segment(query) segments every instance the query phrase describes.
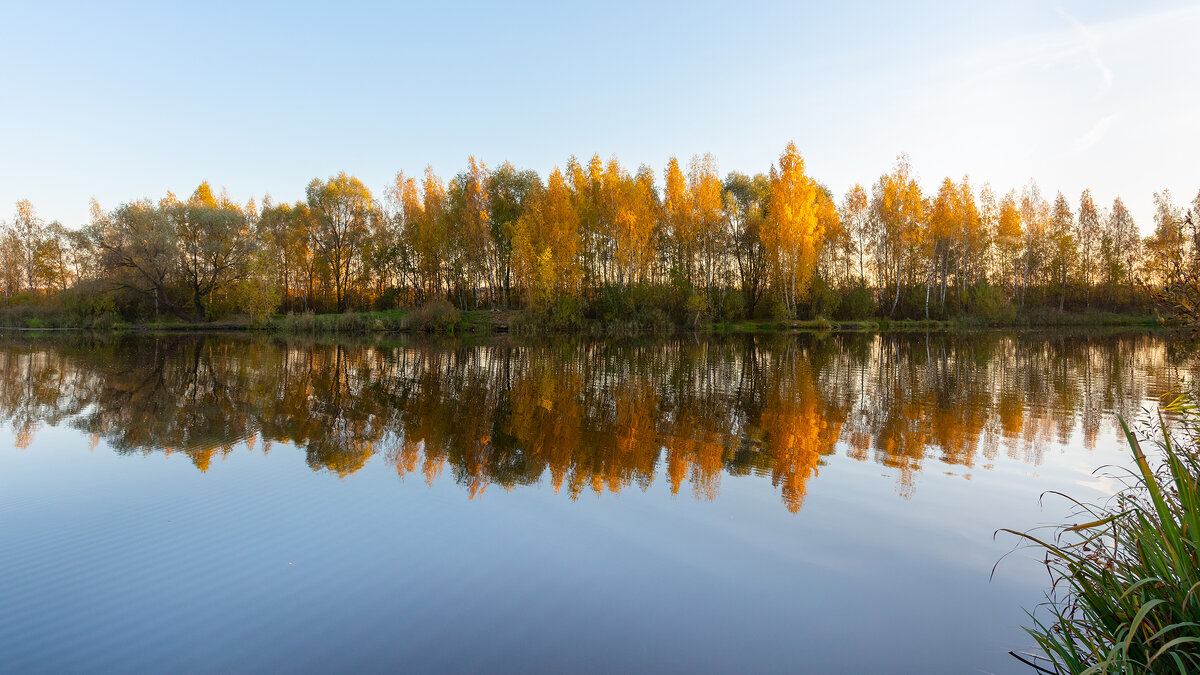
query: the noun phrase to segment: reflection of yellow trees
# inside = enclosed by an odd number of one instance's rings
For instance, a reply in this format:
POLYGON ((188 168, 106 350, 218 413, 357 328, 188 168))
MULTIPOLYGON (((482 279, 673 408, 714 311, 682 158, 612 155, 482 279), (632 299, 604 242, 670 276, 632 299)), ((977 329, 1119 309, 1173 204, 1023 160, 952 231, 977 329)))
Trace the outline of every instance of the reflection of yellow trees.
POLYGON ((569 477, 568 490, 574 497, 581 492, 585 482, 590 484, 588 471, 572 471, 581 448, 583 415, 580 400, 581 383, 577 372, 556 372, 550 368, 535 367, 518 379, 509 393, 512 413, 508 418, 508 432, 524 450, 529 462, 549 468, 552 487, 557 493, 569 477))
POLYGON ((616 414, 613 451, 610 463, 634 467, 634 472, 649 476, 654 472, 655 459, 658 452, 657 433, 654 423, 658 406, 658 398, 650 382, 624 382, 615 389, 613 397, 616 414))
POLYGON ((402 477, 419 473, 429 483, 448 475, 474 497, 495 484, 507 489, 543 480, 572 497, 648 487, 660 477, 674 494, 688 486, 696 498, 715 499, 725 473, 769 475, 787 509, 799 510, 825 456, 841 452, 856 461, 874 461, 895 471, 901 494, 911 494, 926 463, 989 468, 999 454, 1037 464, 1047 443, 1066 443, 1080 426, 1082 446, 1090 448, 1113 412, 1130 415, 1147 395, 1163 392, 1194 367, 1171 357, 1163 341, 1148 337, 877 336, 841 335, 537 346, 487 345, 471 347, 289 344, 265 340, 167 338, 121 340, 107 343, 10 341, 0 346, 0 419, 13 430, 17 447, 29 447, 41 427, 67 424, 121 452, 179 452, 203 472, 235 448, 287 443, 303 450, 309 467, 349 477, 378 455, 402 477))
POLYGON ((770 467, 773 485, 781 489, 783 501, 790 511, 796 512, 803 503, 808 477, 816 475, 822 457, 833 453, 835 444, 840 437, 844 415, 842 411, 826 405, 816 389, 808 366, 797 361, 781 374, 779 384, 770 388, 760 422, 765 434, 766 452, 770 459, 770 467))
POLYGON ((898 470, 901 493, 907 495, 912 494, 914 474, 921 470, 921 462, 930 446, 931 436, 925 407, 919 402, 904 401, 896 404, 889 410, 885 423, 878 431, 876 437, 876 447, 882 452, 881 461, 884 465, 898 470))
POLYGON ((19 423, 15 430, 15 436, 14 445, 19 449, 27 449, 31 444, 38 425, 34 422, 30 420, 24 420, 19 423))
POLYGON ((719 489, 721 471, 724 467, 725 445, 720 439, 727 437, 727 433, 719 429, 714 429, 715 420, 696 415, 693 411, 683 410, 671 420, 668 431, 665 462, 667 475, 672 493, 677 494, 684 480, 690 480, 695 496, 699 498, 714 499, 719 489))
MULTIPOLYGON (((192 461, 193 465, 203 473, 208 471, 213 461, 218 455, 222 458, 231 452, 233 448, 232 444, 221 447, 201 447, 186 449, 182 451, 192 461)), ((171 449, 166 449, 167 454, 170 454, 171 449)))

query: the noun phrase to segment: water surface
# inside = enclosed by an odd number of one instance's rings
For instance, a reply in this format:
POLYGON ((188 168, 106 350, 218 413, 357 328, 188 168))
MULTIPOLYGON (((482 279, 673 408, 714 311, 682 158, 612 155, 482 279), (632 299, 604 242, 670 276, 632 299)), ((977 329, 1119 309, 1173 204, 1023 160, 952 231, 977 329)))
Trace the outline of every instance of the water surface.
POLYGON ((1092 470, 1126 460, 1115 430, 1115 414, 1131 417, 1194 373, 1194 360, 1160 335, 1033 333, 874 335, 857 334, 471 344, 418 340, 354 343, 291 341, 240 336, 25 339, 0 340, 0 670, 27 672, 298 670, 612 671, 1015 672, 1007 651, 1031 643, 1019 628, 1047 580, 1030 553, 1008 557, 989 582, 992 566, 1015 543, 992 532, 1054 521, 1066 508, 1038 496, 1050 488, 1093 499, 1114 487, 1092 470))

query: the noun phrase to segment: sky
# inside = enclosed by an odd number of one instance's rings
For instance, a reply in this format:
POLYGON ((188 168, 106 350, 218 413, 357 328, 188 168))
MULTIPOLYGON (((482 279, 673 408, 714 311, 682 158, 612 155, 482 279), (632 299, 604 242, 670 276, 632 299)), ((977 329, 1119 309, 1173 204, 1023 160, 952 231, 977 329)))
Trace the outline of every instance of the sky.
POLYGON ((668 159, 712 152, 723 172, 766 173, 790 140, 796 142, 810 174, 840 196, 855 183, 869 185, 907 152, 924 188, 934 192, 944 175, 990 183, 999 194, 1036 180, 1050 200, 1059 189, 1075 204, 1085 187, 1105 206, 1120 194, 1145 232, 1152 230, 1153 192, 1169 188, 1178 203, 1190 203, 1200 185, 1200 3, 1146 1, 835 3, 763 2, 330 3, 37 3, 0 1, 0 219, 12 220, 17 199, 31 199, 41 217, 75 227, 87 222, 92 197, 107 209, 135 199, 188 194, 205 179, 239 201, 271 195, 276 202, 302 199, 307 182, 345 170, 381 192, 398 171, 416 175, 428 165, 448 180, 473 156, 493 167, 505 161, 546 174, 569 157, 615 156, 631 170, 646 163, 661 177, 668 159))

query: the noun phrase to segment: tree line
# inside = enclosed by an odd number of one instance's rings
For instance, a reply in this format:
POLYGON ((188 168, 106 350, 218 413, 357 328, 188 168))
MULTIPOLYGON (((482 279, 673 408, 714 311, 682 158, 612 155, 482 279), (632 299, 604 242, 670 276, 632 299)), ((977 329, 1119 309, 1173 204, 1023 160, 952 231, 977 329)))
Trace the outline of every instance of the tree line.
POLYGON ((671 157, 659 183, 645 164, 632 173, 616 159, 569 160, 546 177, 505 163, 491 170, 473 157, 448 183, 427 168, 421 177, 401 174, 379 195, 347 173, 312 181, 296 203, 238 203, 203 182, 189 197, 134 200, 105 211, 93 199, 90 222, 78 229, 44 221, 24 199, 0 239, 0 290, 7 305, 52 303, 83 314, 118 314, 127 318, 172 315, 194 322, 237 313, 262 318, 274 313, 379 310, 448 301, 461 308, 523 308, 564 327, 588 320, 669 319, 682 324, 749 318, 943 318, 967 313, 1000 320, 1024 309, 1129 309, 1145 305, 1148 289, 1200 264, 1200 195, 1183 207, 1165 190, 1155 194, 1154 233, 1144 239, 1120 196, 1105 209, 1085 190, 1074 203, 1059 191, 1051 201, 1034 182, 1000 195, 987 183, 977 190, 969 177, 943 179, 935 192, 924 192, 906 155, 868 187, 856 184, 839 199, 811 175, 794 144, 789 144, 766 174, 719 173, 712 155, 694 156, 685 166, 671 157))

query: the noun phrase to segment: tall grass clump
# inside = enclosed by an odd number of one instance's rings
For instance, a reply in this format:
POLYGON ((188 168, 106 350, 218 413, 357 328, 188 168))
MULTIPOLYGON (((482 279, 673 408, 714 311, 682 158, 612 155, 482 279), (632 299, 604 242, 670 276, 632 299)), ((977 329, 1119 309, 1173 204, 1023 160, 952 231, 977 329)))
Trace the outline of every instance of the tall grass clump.
POLYGON ((452 334, 462 321, 461 313, 450 303, 444 300, 434 300, 407 314, 400 320, 401 329, 415 331, 452 334))
POLYGON ((1200 447, 1200 414, 1192 397, 1179 397, 1163 408, 1154 424, 1136 435, 1120 420, 1136 469, 1115 476, 1125 487, 1104 505, 1087 505, 1074 500, 1081 523, 1054 527, 1050 537, 1007 530, 1043 552, 1053 583, 1045 604, 1030 614, 1032 626, 1027 628, 1042 653, 1029 659, 1014 653, 1017 658, 1045 673, 1200 673, 1200 447), (1143 451, 1143 441, 1152 447, 1149 453, 1143 451))

